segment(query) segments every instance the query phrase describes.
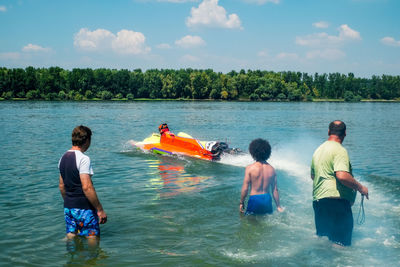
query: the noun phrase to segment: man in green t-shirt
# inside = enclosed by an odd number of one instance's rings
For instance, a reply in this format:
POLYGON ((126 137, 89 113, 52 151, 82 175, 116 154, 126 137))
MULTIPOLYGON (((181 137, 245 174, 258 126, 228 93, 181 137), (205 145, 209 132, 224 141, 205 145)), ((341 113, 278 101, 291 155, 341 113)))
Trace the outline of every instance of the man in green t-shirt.
POLYGON ((333 242, 343 246, 347 246, 351 245, 351 241, 353 226, 353 217, 351 207, 353 205, 357 191, 368 198, 368 188, 364 186, 355 180, 352 174, 352 169, 347 150, 341 145, 346 135, 346 126, 344 122, 337 120, 330 123, 328 134, 330 138, 318 147, 314 153, 311 165, 311 178, 313 181, 313 207, 315 216, 316 234, 319 236, 327 236, 333 242))

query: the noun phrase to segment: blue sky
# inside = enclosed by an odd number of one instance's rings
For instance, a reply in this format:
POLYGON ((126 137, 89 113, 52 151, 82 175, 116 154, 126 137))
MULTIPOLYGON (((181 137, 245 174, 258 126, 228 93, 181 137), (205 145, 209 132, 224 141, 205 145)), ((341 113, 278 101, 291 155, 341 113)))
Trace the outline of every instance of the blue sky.
POLYGON ((114 68, 119 69, 182 68, 211 69, 224 72, 243 69, 281 71, 298 71, 312 73, 351 72, 360 77, 369 77, 375 74, 400 75, 400 0, 114 0, 68 0, 0 0, 0 66, 11 68, 32 66, 37 67, 59 66, 66 69, 79 68, 114 68))

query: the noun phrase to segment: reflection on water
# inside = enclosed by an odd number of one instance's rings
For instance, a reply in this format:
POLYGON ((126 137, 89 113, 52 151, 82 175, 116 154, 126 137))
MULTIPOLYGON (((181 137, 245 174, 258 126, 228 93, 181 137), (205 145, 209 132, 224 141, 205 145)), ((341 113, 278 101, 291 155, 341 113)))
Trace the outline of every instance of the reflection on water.
POLYGON ((92 242, 84 237, 76 237, 71 239, 66 238, 66 250, 67 252, 66 257, 67 259, 66 266, 79 265, 83 265, 94 266, 99 264, 99 260, 105 259, 108 257, 105 253, 100 247, 100 242, 92 242))
POLYGON ((152 187, 157 190, 160 198, 175 196, 179 194, 199 190, 202 182, 210 178, 205 176, 196 176, 192 175, 185 170, 185 163, 189 163, 169 156, 158 156, 157 158, 151 159, 147 159, 146 161, 150 169, 151 174, 152 174, 150 182, 151 186, 152 187))

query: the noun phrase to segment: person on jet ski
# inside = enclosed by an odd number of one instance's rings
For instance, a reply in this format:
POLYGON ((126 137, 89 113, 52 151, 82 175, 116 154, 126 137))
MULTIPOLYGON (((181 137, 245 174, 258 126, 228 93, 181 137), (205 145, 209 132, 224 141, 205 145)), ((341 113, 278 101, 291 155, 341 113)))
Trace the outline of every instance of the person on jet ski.
MULTIPOLYGON (((196 139, 201 148, 209 152, 212 156, 213 160, 219 160, 221 156, 223 153, 230 154, 236 154, 240 152, 240 150, 235 148, 229 148, 228 144, 224 142, 214 141, 200 141, 196 139)), ((168 136, 171 137, 175 138, 176 136, 171 132, 170 131, 168 126, 165 122, 158 127, 161 138, 161 140, 160 138, 161 143, 165 143, 170 142, 168 136)), ((178 133, 177 139, 178 138, 187 138, 194 139, 194 138, 186 134, 182 133, 178 133)))
POLYGON ((174 136, 174 134, 170 132, 169 128, 168 127, 167 123, 162 123, 164 124, 159 125, 158 130, 159 128, 159 132, 161 136, 165 133, 167 133, 173 136, 174 136))

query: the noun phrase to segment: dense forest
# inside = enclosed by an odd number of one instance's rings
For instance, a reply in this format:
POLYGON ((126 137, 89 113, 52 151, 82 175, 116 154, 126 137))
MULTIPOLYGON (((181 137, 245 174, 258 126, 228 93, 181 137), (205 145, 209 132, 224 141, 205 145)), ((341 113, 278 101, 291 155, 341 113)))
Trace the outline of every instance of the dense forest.
POLYGON ((282 72, 242 70, 238 72, 234 71, 225 74, 211 70, 182 69, 178 70, 168 69, 151 69, 144 71, 137 69, 132 71, 124 69, 119 70, 102 68, 98 69, 78 69, 66 70, 60 67, 40 68, 29 67, 25 68, 0 68, 0 95, 2 99, 60 100, 125 99, 131 100, 138 99, 207 99, 269 101, 310 101, 318 99, 343 99, 347 101, 359 101, 363 99, 371 99, 400 100, 400 76, 393 76, 385 75, 368 78, 356 78, 353 73, 345 74, 335 73, 311 75, 307 73, 295 72, 282 72))

